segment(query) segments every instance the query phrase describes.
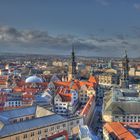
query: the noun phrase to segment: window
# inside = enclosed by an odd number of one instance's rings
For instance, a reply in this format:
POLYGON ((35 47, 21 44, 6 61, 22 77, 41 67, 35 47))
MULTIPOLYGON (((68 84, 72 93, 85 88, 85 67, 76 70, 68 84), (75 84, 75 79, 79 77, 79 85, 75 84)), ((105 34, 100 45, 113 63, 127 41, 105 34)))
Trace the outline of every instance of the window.
POLYGON ((23 118, 20 118, 20 122, 23 121, 23 118))
POLYGON ((17 121, 18 120, 13 120, 13 123, 16 123, 17 121))
POLYGON ((57 129, 60 129, 60 126, 58 124, 57 129))
POLYGON ((48 130, 47 127, 44 131, 45 133, 49 131, 48 130))
POLYGON ((26 117, 26 120, 29 120, 29 117, 26 117))
POLYGON ((31 132, 31 137, 35 136, 34 135, 34 132, 31 132))
POLYGON ((77 120, 76 123, 79 124, 79 120, 77 120))
POLYGON ((39 136, 41 134, 41 130, 39 130, 38 133, 39 136))
POLYGON ((27 134, 24 134, 23 139, 26 139, 27 138, 27 134))
POLYGON ((70 125, 73 125, 73 122, 70 122, 70 125))
POLYGON ((66 124, 63 124, 63 127, 66 127, 66 124))
POLYGON ((54 129, 54 127, 51 127, 51 131, 55 130, 54 129))
POLYGON ((20 137, 18 136, 17 135, 16 140, 20 140, 20 137))

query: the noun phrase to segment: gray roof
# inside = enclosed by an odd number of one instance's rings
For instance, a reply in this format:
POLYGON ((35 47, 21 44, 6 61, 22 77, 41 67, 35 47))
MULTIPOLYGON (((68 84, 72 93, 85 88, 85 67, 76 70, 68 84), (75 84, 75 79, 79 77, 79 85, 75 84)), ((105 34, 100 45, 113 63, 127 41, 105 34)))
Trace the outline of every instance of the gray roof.
POLYGON ((106 115, 106 113, 117 114, 125 114, 123 115, 130 114, 140 114, 140 97, 136 97, 135 95, 136 95, 134 91, 136 90, 132 90, 128 89, 124 90, 116 89, 118 90, 114 90, 108 94, 107 93, 104 99, 104 109, 103 111, 106 115), (128 96, 126 96, 121 92, 125 92, 127 93, 126 95, 128 96))
POLYGON ((46 127, 50 125, 58 123, 63 121, 67 121, 67 118, 61 116, 56 114, 52 114, 54 115, 44 116, 46 117, 37 118, 30 120, 25 121, 13 124, 9 124, 4 126, 0 131, 0 137, 5 137, 9 135, 18 134, 16 133, 24 132, 26 131, 36 129, 34 128, 46 127))
POLYGON ((111 105, 107 107, 105 111, 107 112, 110 111, 113 113, 111 114, 122 114, 126 115, 129 114, 127 115, 132 114, 140 114, 140 102, 113 102, 110 104, 111 105))
POLYGON ((16 118, 29 115, 35 114, 36 110, 36 106, 30 106, 32 107, 28 107, 17 109, 6 111, 0 112, 0 121, 9 120, 13 118, 16 118))

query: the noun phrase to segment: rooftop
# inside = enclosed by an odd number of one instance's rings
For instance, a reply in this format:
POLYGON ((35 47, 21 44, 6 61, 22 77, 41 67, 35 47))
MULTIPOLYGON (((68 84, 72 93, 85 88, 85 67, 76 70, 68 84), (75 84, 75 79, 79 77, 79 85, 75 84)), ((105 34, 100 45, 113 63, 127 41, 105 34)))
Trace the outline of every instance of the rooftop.
POLYGON ((8 124, 11 122, 8 122, 12 119, 26 116, 33 115, 37 118, 37 117, 41 117, 46 115, 50 115, 53 114, 53 113, 47 110, 42 107, 38 106, 29 106, 31 107, 27 107, 16 109, 6 111, 0 112, 0 121, 4 123, 4 124, 8 124))
POLYGON ((55 114, 51 115, 43 117, 33 119, 25 121, 12 124, 5 125, 5 126, 0 129, 0 137, 4 137, 6 136, 15 134, 20 132, 24 132, 35 129, 36 128, 44 127, 54 124, 64 121, 68 120, 67 119, 59 115, 55 114))
POLYGON ((108 133, 114 137, 118 138, 116 139, 130 140, 136 140, 136 137, 123 126, 124 125, 118 122, 112 122, 111 123, 107 123, 104 125, 104 129, 105 127, 106 131, 108 131, 108 133))

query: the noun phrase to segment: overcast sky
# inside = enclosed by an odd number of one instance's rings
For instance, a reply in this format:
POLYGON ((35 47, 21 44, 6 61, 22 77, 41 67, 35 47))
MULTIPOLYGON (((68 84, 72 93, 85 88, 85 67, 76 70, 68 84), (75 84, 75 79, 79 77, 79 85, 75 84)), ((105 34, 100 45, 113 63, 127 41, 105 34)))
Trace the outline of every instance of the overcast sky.
POLYGON ((76 47, 76 51, 78 55, 93 56, 122 56, 125 47, 128 51, 129 56, 134 57, 140 57, 140 0, 1 0, 0 3, 0 52, 11 52, 24 53, 47 54, 68 54, 70 53, 72 42, 76 47))

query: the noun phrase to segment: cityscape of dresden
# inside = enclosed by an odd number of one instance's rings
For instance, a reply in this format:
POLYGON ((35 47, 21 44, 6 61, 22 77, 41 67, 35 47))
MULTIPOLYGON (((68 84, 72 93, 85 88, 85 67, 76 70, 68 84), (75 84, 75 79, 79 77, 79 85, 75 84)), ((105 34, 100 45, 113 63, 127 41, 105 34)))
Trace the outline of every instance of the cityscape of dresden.
POLYGON ((140 0, 0 0, 0 140, 140 140, 140 0))

